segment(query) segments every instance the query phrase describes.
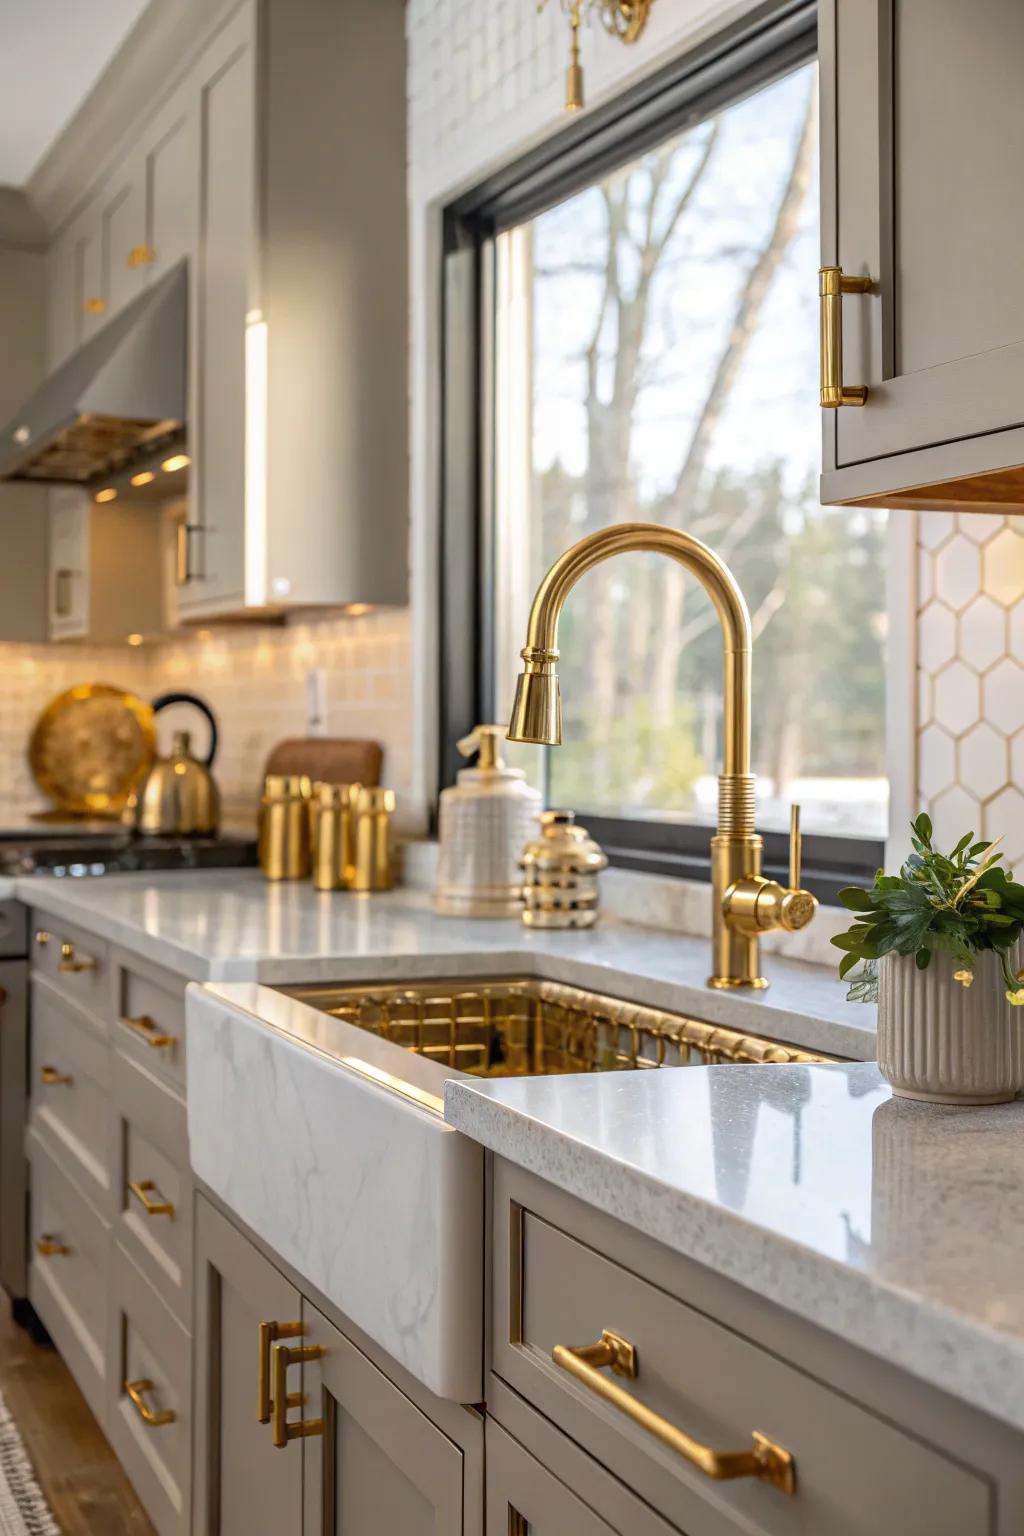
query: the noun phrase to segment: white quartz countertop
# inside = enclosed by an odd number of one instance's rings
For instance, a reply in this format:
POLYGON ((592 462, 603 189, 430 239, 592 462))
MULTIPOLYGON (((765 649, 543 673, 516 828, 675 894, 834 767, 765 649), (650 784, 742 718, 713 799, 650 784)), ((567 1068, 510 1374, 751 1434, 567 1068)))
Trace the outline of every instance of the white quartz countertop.
POLYGON ((451 919, 433 913, 428 893, 409 888, 365 897, 345 892, 321 894, 306 883, 270 884, 256 869, 151 875, 133 874, 78 880, 32 877, 15 881, 17 896, 56 923, 62 917, 192 979, 275 982, 388 980, 526 974, 605 991, 627 1000, 689 1013, 709 1022, 747 1030, 838 1056, 867 1059, 874 1056, 874 1008, 845 1002, 845 990, 830 969, 769 955, 764 961, 772 986, 764 993, 714 991, 705 987, 710 951, 706 940, 603 918, 593 930, 538 933, 513 920, 451 919))
POLYGON ((896 1099, 873 1063, 836 1066, 729 1066, 446 1084, 445 1119, 486 1147, 678 1251, 874 1354, 1024 1430, 1024 1102, 984 1109, 951 1109, 896 1099))

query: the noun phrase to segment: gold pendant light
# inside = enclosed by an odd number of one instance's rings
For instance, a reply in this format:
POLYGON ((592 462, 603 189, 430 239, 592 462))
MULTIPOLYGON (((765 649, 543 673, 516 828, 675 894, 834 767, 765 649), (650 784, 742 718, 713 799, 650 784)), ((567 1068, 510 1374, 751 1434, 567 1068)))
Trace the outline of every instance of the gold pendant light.
MULTIPOLYGON (((598 14, 606 30, 625 43, 633 43, 640 37, 646 24, 653 0, 561 0, 562 7, 568 18, 570 27, 570 60, 567 73, 565 109, 572 112, 582 109, 585 103, 584 96, 583 68, 580 62, 579 33, 585 15, 593 12, 598 14)), ((548 0, 540 0, 539 8, 543 8, 548 0)))

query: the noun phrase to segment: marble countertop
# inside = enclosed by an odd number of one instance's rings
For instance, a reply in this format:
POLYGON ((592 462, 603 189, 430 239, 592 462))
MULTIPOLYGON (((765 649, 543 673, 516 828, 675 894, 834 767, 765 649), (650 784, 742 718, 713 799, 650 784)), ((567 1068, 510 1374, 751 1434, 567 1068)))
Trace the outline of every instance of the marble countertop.
POLYGON ((874 1056, 874 1008, 848 1003, 832 969, 774 956, 764 957, 771 988, 761 993, 713 991, 705 986, 709 957, 707 940, 604 918, 592 931, 532 932, 514 920, 451 919, 433 913, 428 893, 410 888, 368 897, 346 892, 320 894, 307 884, 269 884, 256 869, 150 875, 132 874, 77 881, 34 876, 15 881, 17 896, 56 922, 62 917, 194 980, 232 980, 265 982, 349 981, 527 974, 605 991, 628 1000, 690 1013, 708 1022, 757 1032, 826 1053, 857 1059, 874 1056))
POLYGON ((872 1063, 830 1066, 729 1066, 575 1077, 447 1083, 445 1120, 493 1151, 723 1275, 924 1380, 1024 1430, 1024 1101, 986 1109, 950 1109, 896 1099, 872 1063))

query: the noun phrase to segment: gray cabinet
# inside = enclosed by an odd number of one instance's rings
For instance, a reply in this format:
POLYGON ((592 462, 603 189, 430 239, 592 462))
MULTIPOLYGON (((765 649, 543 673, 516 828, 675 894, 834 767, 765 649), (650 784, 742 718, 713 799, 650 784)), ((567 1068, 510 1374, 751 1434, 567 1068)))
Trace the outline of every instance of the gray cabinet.
POLYGON ((49 639, 54 640, 86 640, 102 644, 123 642, 129 634, 153 635, 163 628, 163 606, 161 582, 161 525, 153 510, 121 498, 111 503, 97 504, 88 493, 72 485, 50 489, 49 598, 49 639))
POLYGON ((26 1292, 26 1175, 25 1142, 28 1056, 27 1021, 27 977, 24 962, 19 960, 0 961, 0 1173, 0 1283, 13 1298, 23 1298, 26 1292))
POLYGON ((1018 275, 1022 217, 1014 190, 1019 182, 1024 113, 1018 70, 1024 51, 1024 10, 1016 0, 980 0, 969 8, 954 0, 822 0, 819 10, 822 120, 822 262, 855 279, 870 278, 870 288, 841 297, 844 386, 867 386, 867 402, 824 411, 822 501, 901 506, 1024 507, 1024 297, 1018 275))
POLYGON ((304 1414, 323 1420, 322 1433, 304 1439, 304 1536, 378 1536, 387 1531, 407 1536, 460 1536, 463 1531, 463 1452, 408 1399, 352 1342, 307 1303, 302 1311, 306 1329, 302 1343, 323 1349, 323 1355, 303 1366, 304 1414))

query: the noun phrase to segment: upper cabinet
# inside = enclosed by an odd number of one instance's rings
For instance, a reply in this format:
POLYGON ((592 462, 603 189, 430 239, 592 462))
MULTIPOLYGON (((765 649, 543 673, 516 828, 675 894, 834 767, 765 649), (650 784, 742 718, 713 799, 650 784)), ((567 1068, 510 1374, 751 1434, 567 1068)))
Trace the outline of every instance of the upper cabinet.
POLYGON ((1019 252, 1024 229, 1017 195, 1024 116, 1019 64, 1024 55, 1024 7, 1016 0, 979 0, 967 8, 958 0, 821 0, 819 15, 822 121, 822 386, 824 426, 822 501, 887 506, 989 508, 1024 512, 1024 290, 1019 279, 1019 252))

